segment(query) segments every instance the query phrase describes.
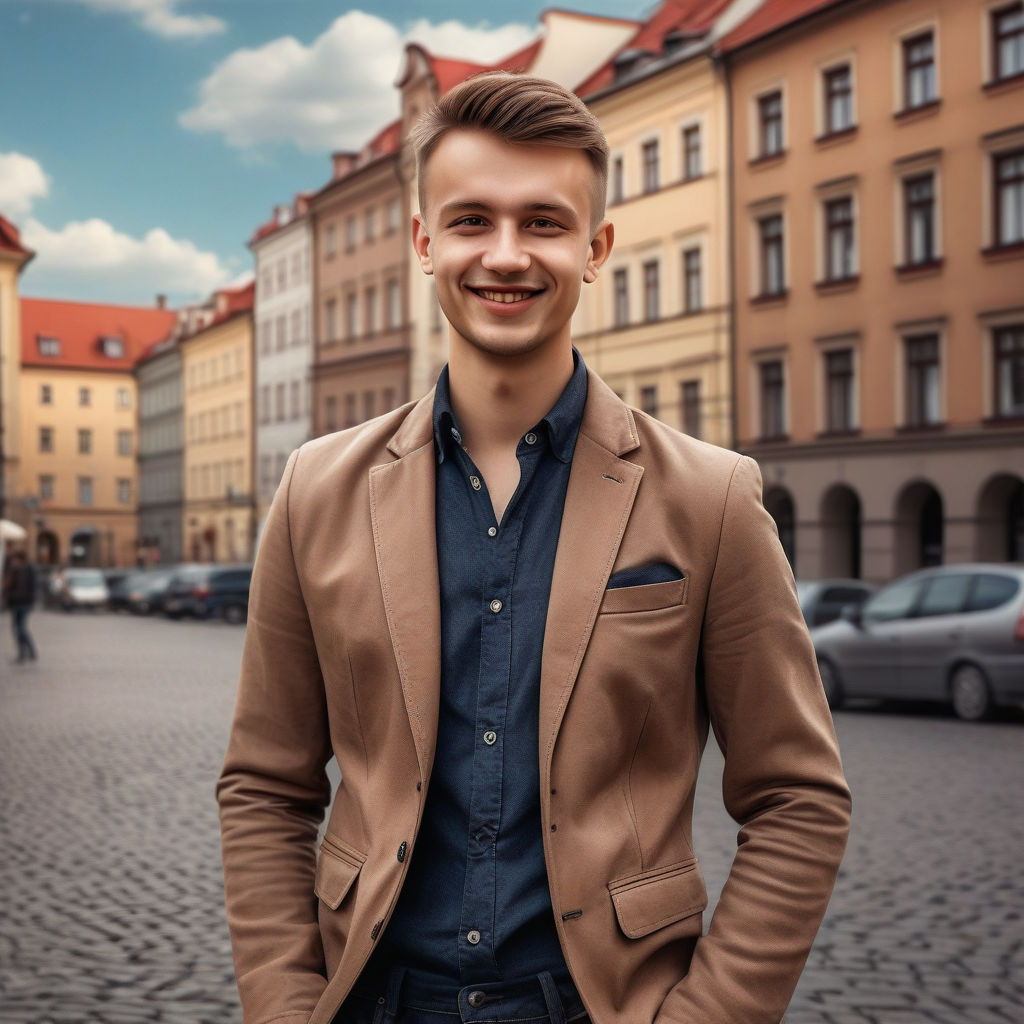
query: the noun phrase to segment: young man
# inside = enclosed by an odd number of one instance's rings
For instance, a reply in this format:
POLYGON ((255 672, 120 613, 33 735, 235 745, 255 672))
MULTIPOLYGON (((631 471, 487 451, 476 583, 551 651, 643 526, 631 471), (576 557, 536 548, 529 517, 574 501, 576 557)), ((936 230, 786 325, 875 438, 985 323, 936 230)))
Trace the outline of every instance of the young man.
POLYGON ((13 633, 18 649, 17 664, 37 660, 37 652, 28 627, 28 618, 36 598, 36 580, 35 571, 24 551, 17 549, 10 554, 3 581, 3 597, 11 612, 13 633))
POLYGON ((613 245, 613 227, 603 218, 607 147, 597 122, 575 96, 541 80, 492 73, 471 80, 445 96, 414 130, 421 195, 412 240, 451 326, 450 359, 432 395, 360 427, 308 443, 291 457, 263 536, 254 578, 237 710, 219 789, 228 912, 246 1024, 435 1024, 515 1020, 641 1024, 775 1024, 782 1017, 827 904, 847 835, 849 802, 830 718, 789 572, 752 461, 685 437, 622 403, 572 351, 569 326, 582 284, 595 280, 613 245), (724 800, 740 827, 737 856, 706 936, 701 935, 706 896, 690 837, 695 780, 710 723, 725 754, 724 800), (316 831, 331 795, 324 764, 335 755, 342 775, 319 851, 316 831))

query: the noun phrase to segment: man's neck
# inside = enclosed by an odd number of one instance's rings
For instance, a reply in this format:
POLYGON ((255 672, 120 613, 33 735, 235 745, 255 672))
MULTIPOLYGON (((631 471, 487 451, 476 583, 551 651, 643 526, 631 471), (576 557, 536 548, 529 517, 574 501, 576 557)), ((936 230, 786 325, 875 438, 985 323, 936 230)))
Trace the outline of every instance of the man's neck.
POLYGON ((465 345, 453 345, 449 365, 449 382, 452 404, 465 445, 474 452, 495 452, 502 449, 514 449, 522 436, 551 410, 572 376, 574 365, 571 347, 567 344, 559 347, 548 346, 520 357, 495 357, 465 345))

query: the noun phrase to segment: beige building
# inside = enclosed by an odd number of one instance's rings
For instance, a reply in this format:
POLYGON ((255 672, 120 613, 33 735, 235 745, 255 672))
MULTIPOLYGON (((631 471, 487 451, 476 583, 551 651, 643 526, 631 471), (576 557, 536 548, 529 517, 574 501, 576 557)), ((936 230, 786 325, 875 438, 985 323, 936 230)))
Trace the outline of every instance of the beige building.
POLYGON ((18 454, 20 450, 20 413, 19 408, 21 336, 18 282, 20 273, 35 254, 21 244, 19 230, 0 214, 0 518, 11 518, 27 526, 31 511, 18 499, 18 454))
POLYGON ((577 89, 602 124, 611 149, 607 215, 615 225, 615 247, 595 286, 586 287, 574 323, 574 339, 585 360, 628 402, 690 434, 723 446, 731 443, 731 405, 727 97, 724 77, 710 57, 716 26, 731 4, 666 0, 609 61, 577 89))
POLYGON ((880 580, 939 561, 1024 560, 1024 4, 978 0, 901 0, 801 4, 769 0, 720 44, 732 79, 737 446, 761 462, 766 494, 799 578, 853 575, 880 580))
POLYGON ((25 298, 21 299, 20 436, 17 503, 30 511, 28 526, 31 557, 43 564, 130 566, 136 564, 139 551, 137 523, 137 395, 133 367, 141 354, 172 331, 177 317, 169 310, 25 298))
POLYGON ((183 418, 185 437, 183 466, 184 492, 182 535, 185 558, 195 561, 226 562, 246 561, 252 559, 256 528, 253 463, 253 284, 238 289, 218 291, 214 298, 214 314, 209 323, 181 340, 184 403, 183 418))

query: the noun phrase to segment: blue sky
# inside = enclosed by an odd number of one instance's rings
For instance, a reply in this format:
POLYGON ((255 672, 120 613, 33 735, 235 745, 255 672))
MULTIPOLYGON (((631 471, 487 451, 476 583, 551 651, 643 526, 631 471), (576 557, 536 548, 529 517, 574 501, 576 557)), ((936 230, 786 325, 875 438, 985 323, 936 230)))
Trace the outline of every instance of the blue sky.
MULTIPOLYGON (((418 39, 436 54, 481 60, 509 53, 537 33, 540 12, 553 4, 491 0, 485 22, 478 2, 442 0, 430 5, 376 0, 353 8, 323 0, 0 0, 0 97, 0 212, 16 223, 38 255, 21 277, 22 294, 103 302, 148 303, 161 291, 176 302, 197 300, 252 268, 246 240, 276 204, 328 180, 330 150, 358 146, 398 113, 398 94, 392 87, 405 40, 418 39)), ((651 0, 592 0, 558 6, 620 17, 639 18, 651 9, 651 0)))

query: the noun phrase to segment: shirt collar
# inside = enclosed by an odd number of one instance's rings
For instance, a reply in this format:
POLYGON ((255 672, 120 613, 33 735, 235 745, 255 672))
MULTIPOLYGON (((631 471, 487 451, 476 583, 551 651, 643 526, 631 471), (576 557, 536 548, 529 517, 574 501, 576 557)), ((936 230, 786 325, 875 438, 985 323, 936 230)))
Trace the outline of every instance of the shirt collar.
MULTIPOLYGON (((554 406, 532 430, 547 437, 552 453, 563 463, 571 462, 587 398, 587 369, 578 351, 573 347, 574 370, 570 379, 554 406)), ((442 370, 436 385, 433 412, 433 430, 438 462, 442 463, 454 447, 462 443, 450 397, 449 371, 447 364, 442 370)))

